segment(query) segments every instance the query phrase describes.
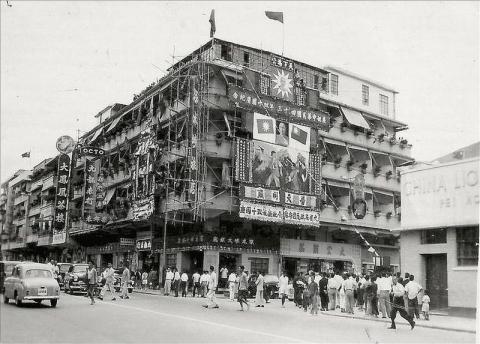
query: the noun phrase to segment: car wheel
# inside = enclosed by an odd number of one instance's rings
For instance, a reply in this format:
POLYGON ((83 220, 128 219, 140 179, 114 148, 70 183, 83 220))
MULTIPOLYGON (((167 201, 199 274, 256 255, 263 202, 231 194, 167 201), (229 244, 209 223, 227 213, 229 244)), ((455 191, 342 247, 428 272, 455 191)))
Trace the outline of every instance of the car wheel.
POLYGON ((16 296, 15 294, 15 303, 17 307, 20 307, 22 305, 22 301, 17 294, 16 296))
POLYGON ((9 298, 8 297, 4 295, 3 300, 5 304, 8 304, 9 302, 9 298))
POLYGON ((55 299, 51 299, 50 302, 52 308, 55 308, 57 305, 57 301, 59 300, 55 299))
POLYGON ((36 300, 34 301, 38 304, 41 304, 42 300, 36 300))
POLYGON ((132 293, 133 292, 133 288, 129 288, 128 291, 128 293, 132 293))

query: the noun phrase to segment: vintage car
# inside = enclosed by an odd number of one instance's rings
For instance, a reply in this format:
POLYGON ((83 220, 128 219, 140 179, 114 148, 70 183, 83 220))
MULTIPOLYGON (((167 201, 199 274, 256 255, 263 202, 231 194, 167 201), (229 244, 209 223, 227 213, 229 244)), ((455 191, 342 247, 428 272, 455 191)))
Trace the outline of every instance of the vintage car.
POLYGON ((87 294, 87 289, 86 278, 87 274, 88 264, 84 263, 78 264, 72 264, 69 269, 65 276, 63 283, 65 292, 72 294, 78 293, 87 294))
POLYGON ((64 287, 64 281, 66 273, 68 273, 68 271, 72 265, 72 263, 57 263, 57 265, 59 269, 59 273, 57 279, 58 282, 62 290, 64 287))
POLYGON ((4 294, 4 282, 6 278, 12 274, 13 268, 18 264, 23 262, 20 261, 1 261, 0 264, 0 292, 4 294))
MULTIPOLYGON (((279 289, 279 278, 274 275, 268 274, 264 276, 264 298, 267 300, 273 298, 277 298, 279 289)), ((256 289, 257 289, 256 285, 257 275, 251 275, 248 280, 248 298, 255 298, 256 294, 256 289)))
POLYGON ((56 307, 58 300, 60 297, 60 288, 57 281, 54 279, 53 274, 49 266, 45 264, 35 263, 20 263, 13 268, 11 276, 7 277, 5 280, 5 285, 4 302, 8 303, 10 299, 14 299, 17 306, 21 306, 22 302, 26 300, 31 300, 40 303, 44 300, 50 300, 51 307, 56 307))

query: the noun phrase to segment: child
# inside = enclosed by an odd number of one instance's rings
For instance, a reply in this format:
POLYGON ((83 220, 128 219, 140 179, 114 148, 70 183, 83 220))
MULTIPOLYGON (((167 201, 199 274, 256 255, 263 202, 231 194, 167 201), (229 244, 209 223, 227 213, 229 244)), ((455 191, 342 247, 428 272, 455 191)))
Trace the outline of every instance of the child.
POLYGON ((427 290, 425 290, 424 295, 422 298, 422 312, 424 316, 425 320, 429 320, 429 307, 430 299, 428 295, 427 294, 427 290))

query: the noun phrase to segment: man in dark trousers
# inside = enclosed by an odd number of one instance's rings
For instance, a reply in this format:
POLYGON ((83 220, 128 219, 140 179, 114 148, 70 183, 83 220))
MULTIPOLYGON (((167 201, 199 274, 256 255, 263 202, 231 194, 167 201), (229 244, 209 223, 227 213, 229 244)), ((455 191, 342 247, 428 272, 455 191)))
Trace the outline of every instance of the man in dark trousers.
POLYGON ((405 293, 405 289, 401 283, 397 283, 397 279, 395 276, 392 280, 393 285, 392 286, 393 299, 393 303, 390 315, 391 321, 391 327, 388 329, 396 329, 395 320, 398 311, 402 317, 408 321, 411 326, 412 331, 414 329, 415 323, 413 319, 407 312, 405 309, 404 297, 405 293))
POLYGON ((327 287, 328 281, 326 274, 327 273, 322 273, 322 278, 319 282, 319 290, 321 302, 321 311, 327 311, 328 309, 328 291, 327 287))

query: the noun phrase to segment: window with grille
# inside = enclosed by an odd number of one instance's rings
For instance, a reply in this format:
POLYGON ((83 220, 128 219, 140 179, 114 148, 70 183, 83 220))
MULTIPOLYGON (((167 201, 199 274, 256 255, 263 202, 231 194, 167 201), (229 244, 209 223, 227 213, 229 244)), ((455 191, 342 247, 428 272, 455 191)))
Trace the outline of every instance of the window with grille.
POLYGON ((332 74, 331 75, 331 93, 335 95, 338 95, 338 75, 332 74))
POLYGON ((295 87, 295 91, 296 103, 298 105, 305 106, 306 98, 306 93, 304 89, 300 87, 295 87))
POLYGON ((362 85, 362 101, 363 105, 369 105, 369 87, 366 85, 362 85))
POLYGON ((270 95, 270 77, 262 74, 260 77, 260 90, 262 94, 266 95, 270 95))
POLYGON ((474 226, 470 227, 464 227, 456 229, 457 252, 457 261, 459 266, 478 266, 478 256, 479 234, 479 226, 474 226))
POLYGON ((388 115, 388 97, 384 95, 380 94, 380 113, 383 115, 388 115))
POLYGON ((260 272, 263 274, 268 274, 269 260, 268 258, 250 258, 251 262, 251 266, 250 273, 253 273, 260 272))
POLYGON ((437 229, 439 228, 435 229, 430 229, 421 231, 421 244, 437 244, 446 243, 446 229, 444 228, 437 229))

